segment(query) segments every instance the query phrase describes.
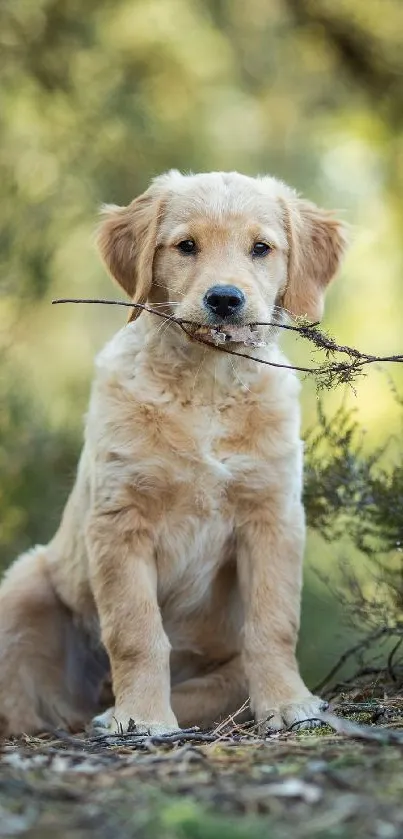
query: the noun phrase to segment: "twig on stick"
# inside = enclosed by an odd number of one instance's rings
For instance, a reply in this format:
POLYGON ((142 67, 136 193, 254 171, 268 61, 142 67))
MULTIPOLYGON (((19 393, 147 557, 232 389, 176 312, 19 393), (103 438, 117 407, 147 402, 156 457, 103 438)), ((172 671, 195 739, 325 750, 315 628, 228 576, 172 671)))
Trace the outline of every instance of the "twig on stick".
POLYGON ((354 348, 344 345, 339 345, 328 335, 319 330, 317 323, 304 323, 294 326, 277 322, 255 322, 248 325, 251 327, 266 326, 293 331, 311 342, 315 347, 324 351, 326 355, 326 361, 319 366, 305 367, 297 365, 282 364, 217 344, 192 331, 190 327, 197 329, 206 325, 173 316, 146 305, 132 302, 103 299, 62 298, 53 300, 52 304, 72 303, 77 304, 91 304, 114 305, 143 310, 166 320, 177 326, 193 340, 206 345, 211 349, 240 357, 273 367, 289 369, 315 376, 319 387, 328 388, 341 383, 350 383, 354 381, 355 377, 361 374, 366 365, 374 363, 392 363, 403 362, 403 354, 379 356, 362 352, 354 348), (346 355, 348 360, 338 361, 333 358, 337 354, 346 355))
POLYGON ((382 744, 392 744, 403 745, 403 733, 399 730, 393 730, 382 727, 371 726, 364 724, 358 724, 349 720, 331 713, 326 712, 318 714, 318 718, 323 723, 328 725, 337 733, 353 739, 372 741, 382 744))

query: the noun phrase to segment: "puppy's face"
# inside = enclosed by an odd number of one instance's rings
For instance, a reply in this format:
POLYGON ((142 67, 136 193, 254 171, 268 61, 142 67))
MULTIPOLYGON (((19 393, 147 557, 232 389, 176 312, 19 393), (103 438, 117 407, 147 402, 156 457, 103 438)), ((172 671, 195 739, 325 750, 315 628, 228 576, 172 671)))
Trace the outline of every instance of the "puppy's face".
POLYGON ((212 174, 183 179, 182 188, 170 194, 158 231, 154 267, 153 285, 150 296, 150 302, 166 301, 175 317, 198 324, 216 326, 245 325, 272 320, 277 299, 287 284, 288 245, 280 202, 263 192, 258 181, 234 175, 218 175, 212 174))
POLYGON ((235 173, 215 173, 186 176, 174 171, 155 179, 148 191, 124 208, 107 208, 107 218, 100 229, 99 244, 102 255, 112 275, 136 302, 159 305, 179 319, 195 324, 217 327, 243 326, 278 320, 281 310, 316 321, 322 315, 324 290, 339 266, 345 243, 343 226, 328 213, 301 199, 289 187, 273 178, 251 178, 235 173))

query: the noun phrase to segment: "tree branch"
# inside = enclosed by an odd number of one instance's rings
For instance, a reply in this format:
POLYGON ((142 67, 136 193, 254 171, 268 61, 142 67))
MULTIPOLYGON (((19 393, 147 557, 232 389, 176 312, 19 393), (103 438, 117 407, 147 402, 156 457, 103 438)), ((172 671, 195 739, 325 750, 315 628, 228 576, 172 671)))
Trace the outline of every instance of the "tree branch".
MULTIPOLYGON (((276 322, 257 322, 249 324, 249 327, 266 326, 293 331, 309 341, 317 348, 325 352, 326 359, 321 365, 309 367, 277 363, 214 343, 193 332, 192 328, 200 328, 207 325, 169 315, 149 306, 131 302, 101 299, 62 298, 53 300, 54 305, 63 303, 115 305, 146 311, 176 325, 192 339, 207 346, 213 350, 248 359, 271 367, 290 369, 316 377, 318 388, 329 388, 341 383, 352 383, 362 372, 363 367, 369 364, 386 362, 394 363, 403 361, 403 354, 379 356, 362 352, 354 348, 344 345, 339 345, 328 335, 319 330, 317 323, 309 324, 305 322, 300 325, 293 326, 276 322), (348 360, 338 361, 333 358, 336 354, 346 355, 348 360)), ((219 327, 211 326, 211 333, 212 337, 220 331, 219 327)))

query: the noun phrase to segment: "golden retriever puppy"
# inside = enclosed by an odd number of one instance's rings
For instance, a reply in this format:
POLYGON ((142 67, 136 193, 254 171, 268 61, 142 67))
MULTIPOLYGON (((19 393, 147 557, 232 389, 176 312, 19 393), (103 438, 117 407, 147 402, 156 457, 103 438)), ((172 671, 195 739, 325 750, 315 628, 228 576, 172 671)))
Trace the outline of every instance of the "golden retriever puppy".
POLYGON ((301 681, 295 654, 300 612, 301 575, 305 525, 301 501, 302 461, 297 377, 278 348, 278 324, 287 312, 316 321, 322 315, 324 290, 338 268, 345 244, 343 226, 327 212, 298 197, 292 189, 272 177, 251 178, 233 172, 184 176, 173 171, 155 179, 149 189, 127 207, 107 206, 98 241, 106 266, 131 299, 185 321, 187 334, 177 325, 145 311, 121 330, 99 355, 86 423, 85 442, 75 484, 56 535, 47 547, 37 547, 19 558, 7 572, 0 588, 0 711, 9 733, 28 732, 59 725, 81 728, 100 710, 105 683, 112 680, 111 706, 96 723, 120 731, 133 729, 158 733, 192 725, 211 726, 247 701, 262 730, 276 730, 312 719, 324 704, 301 681), (227 348, 260 358, 270 365, 224 353, 217 341, 226 341, 227 348))

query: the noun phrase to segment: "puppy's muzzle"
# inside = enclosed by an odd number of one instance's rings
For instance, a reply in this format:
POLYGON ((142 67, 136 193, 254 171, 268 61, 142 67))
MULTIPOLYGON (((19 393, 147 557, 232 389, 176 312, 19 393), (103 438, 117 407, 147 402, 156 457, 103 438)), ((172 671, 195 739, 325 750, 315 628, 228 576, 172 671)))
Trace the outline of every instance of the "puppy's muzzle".
POLYGON ((208 312, 223 320, 232 318, 239 315, 245 304, 245 296, 243 292, 235 286, 229 285, 218 285, 210 288, 203 297, 203 305, 208 312))

